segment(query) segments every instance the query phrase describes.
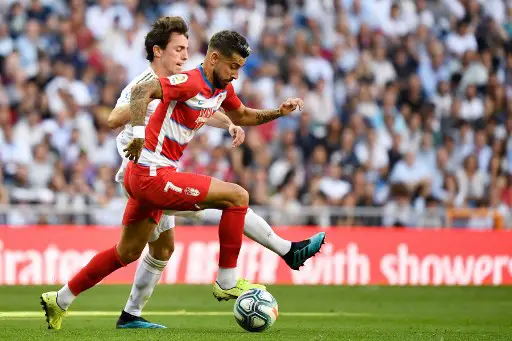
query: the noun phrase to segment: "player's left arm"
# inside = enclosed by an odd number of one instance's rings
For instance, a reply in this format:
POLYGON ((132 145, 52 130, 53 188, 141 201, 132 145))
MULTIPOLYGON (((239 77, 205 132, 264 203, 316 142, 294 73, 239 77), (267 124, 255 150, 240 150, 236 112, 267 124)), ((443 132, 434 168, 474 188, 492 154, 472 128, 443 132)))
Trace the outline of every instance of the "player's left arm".
POLYGON ((224 113, 220 111, 217 111, 207 120, 206 125, 222 129, 227 130, 233 138, 232 145, 233 148, 238 146, 244 142, 245 138, 245 133, 243 129, 239 126, 235 125, 228 116, 224 113))
POLYGON ((302 110, 304 105, 303 100, 299 98, 289 98, 281 104, 279 108, 275 109, 257 109, 245 107, 242 103, 235 109, 226 111, 226 113, 233 123, 240 126, 250 126, 261 125, 287 115, 297 109, 302 110))

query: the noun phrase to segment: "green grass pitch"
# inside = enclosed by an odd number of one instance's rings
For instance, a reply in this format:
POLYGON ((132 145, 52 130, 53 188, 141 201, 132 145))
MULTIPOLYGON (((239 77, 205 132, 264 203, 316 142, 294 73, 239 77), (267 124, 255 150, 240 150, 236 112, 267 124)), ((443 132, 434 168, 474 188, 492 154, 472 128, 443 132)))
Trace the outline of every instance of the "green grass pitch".
POLYGON ((512 340, 512 287, 383 287, 301 286, 269 286, 268 290, 275 296, 279 304, 280 316, 272 328, 265 333, 247 333, 237 325, 232 314, 233 302, 217 302, 212 295, 210 286, 177 285, 173 286, 158 286, 146 308, 145 318, 169 326, 167 330, 115 330, 115 324, 118 314, 124 306, 130 287, 103 285, 92 289, 77 299, 59 331, 47 330, 39 304, 39 294, 53 287, 0 287, 0 341, 41 340, 87 341, 92 340, 112 341, 143 340, 217 340, 221 341, 236 340, 409 340, 419 341, 424 340, 512 340))

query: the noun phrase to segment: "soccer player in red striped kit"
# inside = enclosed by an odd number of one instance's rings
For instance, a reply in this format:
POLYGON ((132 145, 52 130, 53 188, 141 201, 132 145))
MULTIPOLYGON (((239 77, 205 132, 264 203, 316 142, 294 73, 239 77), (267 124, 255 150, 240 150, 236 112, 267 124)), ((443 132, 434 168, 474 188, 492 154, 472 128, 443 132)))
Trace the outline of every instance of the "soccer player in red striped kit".
MULTIPOLYGON (((245 214, 247 210, 248 193, 239 186, 201 175, 176 172, 177 164, 187 143, 191 140, 197 130, 222 106, 233 119, 247 125, 264 123, 289 113, 302 104, 301 99, 289 99, 277 110, 256 110, 244 107, 234 93, 230 81, 238 76, 238 71, 243 65, 250 51, 245 39, 235 32, 223 31, 212 37, 209 50, 203 66, 191 71, 135 85, 132 91, 131 101, 133 134, 135 138, 127 148, 127 156, 139 163, 129 163, 125 178, 125 187, 130 196, 123 220, 123 237, 118 245, 95 256, 88 265, 69 282, 69 289, 75 296, 91 287, 116 269, 137 259, 141 251, 137 236, 150 236, 164 211, 194 211, 209 208, 223 209, 219 228, 220 250, 218 277, 213 289, 215 295, 219 300, 236 298, 245 290, 259 286, 242 279, 236 280, 236 262, 241 244, 245 214), (154 98, 163 99, 144 130, 144 120, 147 104, 154 98)), ((324 242, 322 237, 318 242, 324 242)))

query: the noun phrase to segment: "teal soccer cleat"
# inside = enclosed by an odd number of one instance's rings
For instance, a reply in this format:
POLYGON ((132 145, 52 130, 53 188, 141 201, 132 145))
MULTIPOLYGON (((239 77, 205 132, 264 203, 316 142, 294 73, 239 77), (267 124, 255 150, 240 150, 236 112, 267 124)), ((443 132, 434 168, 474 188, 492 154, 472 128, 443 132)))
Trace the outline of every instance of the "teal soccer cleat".
POLYGON ((282 257, 290 268, 294 270, 299 270, 300 267, 303 266, 306 260, 316 255, 320 251, 321 247, 325 242, 325 232, 321 232, 316 234, 310 238, 299 242, 292 242, 292 245, 290 251, 282 257))
POLYGON ((116 324, 116 329, 163 329, 168 327, 162 325, 150 322, 141 317, 135 316, 127 313, 123 310, 116 324))

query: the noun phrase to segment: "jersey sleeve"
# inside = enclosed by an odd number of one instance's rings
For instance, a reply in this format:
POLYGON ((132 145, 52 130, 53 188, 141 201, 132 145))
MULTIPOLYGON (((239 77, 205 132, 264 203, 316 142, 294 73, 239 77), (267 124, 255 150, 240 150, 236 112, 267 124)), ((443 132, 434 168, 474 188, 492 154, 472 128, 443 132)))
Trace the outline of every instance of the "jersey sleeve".
POLYGON ((242 103, 241 101, 236 94, 233 87, 231 83, 229 83, 227 89, 227 93, 226 98, 222 103, 221 107, 226 111, 230 111, 238 109, 241 105, 242 103))
POLYGON ((117 101, 115 106, 117 107, 122 105, 129 104, 130 102, 131 94, 131 90, 132 86, 130 85, 129 85, 125 87, 121 93, 121 94, 117 101))
POLYGON ((180 102, 185 101, 191 98, 196 95, 199 90, 199 85, 197 81, 190 75, 186 73, 182 73, 166 77, 159 78, 163 93, 163 102, 168 103, 175 100, 180 102))

